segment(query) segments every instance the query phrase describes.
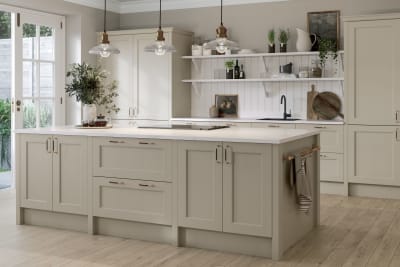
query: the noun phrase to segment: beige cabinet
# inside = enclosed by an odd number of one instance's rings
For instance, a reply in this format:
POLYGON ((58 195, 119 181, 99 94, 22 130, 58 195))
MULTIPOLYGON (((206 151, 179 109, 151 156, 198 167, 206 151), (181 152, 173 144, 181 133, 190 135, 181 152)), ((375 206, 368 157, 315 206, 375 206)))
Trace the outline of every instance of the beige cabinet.
POLYGON ((358 183, 384 185, 400 185, 400 128, 393 126, 364 126, 350 125, 348 128, 348 162, 347 175, 350 183, 358 183))
POLYGON ((178 147, 178 198, 179 202, 178 213, 178 220, 179 226, 241 234, 263 236, 271 236, 272 226, 272 150, 270 145, 231 143, 209 142, 191 142, 179 142, 178 147))
POLYGON ((87 170, 88 166, 87 155, 87 138, 79 136, 70 136, 28 135, 29 134, 20 136, 20 159, 21 203, 22 207, 37 209, 50 210, 60 212, 79 214, 87 214, 87 170))
POLYGON ((320 133, 320 140, 321 152, 328 153, 343 153, 344 149, 344 125, 334 125, 312 124, 297 124, 296 127, 298 129, 303 129, 318 130, 320 133))
POLYGON ((100 63, 103 68, 107 70, 118 83, 118 94, 117 105, 121 109, 119 113, 112 116, 114 120, 134 119, 141 120, 167 121, 172 117, 190 117, 191 104, 191 92, 189 85, 181 82, 186 77, 190 76, 190 62, 182 59, 181 57, 190 53, 190 45, 192 41, 192 33, 181 31, 171 28, 164 28, 164 34, 167 43, 173 44, 177 49, 177 53, 168 53, 163 56, 157 56, 153 53, 145 52, 144 49, 147 45, 154 43, 157 29, 146 29, 115 31, 108 31, 109 38, 113 45, 122 51, 119 56, 101 59, 100 63))
POLYGON ((346 119, 349 124, 385 125, 400 124, 400 40, 400 17, 397 19, 383 17, 381 18, 351 18, 345 21, 345 47, 346 53, 351 56, 346 56, 345 63, 346 119))
POLYGON ((109 178, 99 177, 93 178, 93 193, 94 197, 93 204, 93 212, 94 216, 109 218, 167 225, 172 225, 172 194, 171 183, 136 180, 109 178))
POLYGON ((261 236, 272 236, 272 145, 232 143, 224 143, 223 180, 223 231, 232 233, 261 236))
POLYGON ((343 182, 344 180, 344 171, 343 166, 344 168, 343 154, 331 153, 327 153, 321 152, 320 155, 320 180, 322 181, 333 182, 343 182))
POLYGON ((164 140, 121 138, 95 137, 93 140, 93 176, 124 178, 143 180, 162 181, 172 181, 172 141, 164 140))

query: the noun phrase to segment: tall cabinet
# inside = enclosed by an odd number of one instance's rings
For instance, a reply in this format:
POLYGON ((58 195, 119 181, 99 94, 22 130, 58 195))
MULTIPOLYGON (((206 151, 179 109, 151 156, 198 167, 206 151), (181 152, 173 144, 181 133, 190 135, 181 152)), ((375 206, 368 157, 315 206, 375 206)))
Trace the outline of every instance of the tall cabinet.
POLYGON ((345 19, 345 48, 347 55, 345 61, 346 109, 347 131, 347 169, 347 177, 350 184, 362 184, 392 186, 400 186, 400 171, 398 164, 400 157, 400 45, 400 14, 351 17, 345 19))
POLYGON ((155 41, 157 29, 129 30, 108 32, 110 41, 113 45, 120 49, 121 53, 104 59, 99 59, 99 63, 103 69, 109 73, 110 78, 117 81, 119 97, 117 99, 117 106, 122 110, 117 114, 113 115, 113 120, 143 120, 166 121, 173 117, 179 117, 190 116, 190 104, 191 98, 189 85, 182 83, 181 80, 190 75, 190 62, 184 61, 181 57, 189 53, 192 41, 192 33, 181 31, 171 28, 164 28, 166 42, 173 44, 177 48, 177 53, 168 53, 163 56, 158 56, 153 53, 145 52, 144 48, 155 41))

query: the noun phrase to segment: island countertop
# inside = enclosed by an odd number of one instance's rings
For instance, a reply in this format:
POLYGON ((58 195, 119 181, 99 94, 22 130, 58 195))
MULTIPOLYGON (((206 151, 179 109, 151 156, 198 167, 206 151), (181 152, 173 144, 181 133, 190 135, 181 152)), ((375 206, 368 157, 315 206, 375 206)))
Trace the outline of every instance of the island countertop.
POLYGON ((252 143, 275 144, 281 144, 293 141, 307 137, 319 134, 319 131, 302 129, 272 129, 250 128, 238 127, 213 130, 202 130, 170 129, 154 129, 130 127, 116 127, 108 129, 79 129, 72 126, 66 126, 64 127, 59 127, 32 129, 17 129, 14 133, 21 134, 32 134, 55 135, 85 136, 96 137, 127 138, 159 139, 172 140, 195 141, 208 141, 231 142, 252 143))

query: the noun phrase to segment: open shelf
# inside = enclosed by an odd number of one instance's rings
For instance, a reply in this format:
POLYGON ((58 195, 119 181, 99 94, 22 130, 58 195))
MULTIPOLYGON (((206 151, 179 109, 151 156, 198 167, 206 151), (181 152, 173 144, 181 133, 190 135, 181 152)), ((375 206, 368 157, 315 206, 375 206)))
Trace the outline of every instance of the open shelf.
MULTIPOLYGON (((274 57, 295 56, 311 56, 316 55, 316 56, 320 53, 318 52, 289 52, 285 53, 263 53, 245 54, 241 54, 221 55, 201 56, 184 56, 181 58, 186 59, 203 59, 234 58, 242 58, 261 57, 259 58, 266 57, 274 57)), ((338 54, 344 54, 343 50, 339 51, 338 50, 338 54)))
POLYGON ((344 81, 344 77, 332 77, 330 78, 293 78, 289 79, 281 78, 271 78, 249 79, 206 79, 188 80, 184 80, 181 82, 188 83, 233 83, 254 82, 296 82, 325 81, 344 81))

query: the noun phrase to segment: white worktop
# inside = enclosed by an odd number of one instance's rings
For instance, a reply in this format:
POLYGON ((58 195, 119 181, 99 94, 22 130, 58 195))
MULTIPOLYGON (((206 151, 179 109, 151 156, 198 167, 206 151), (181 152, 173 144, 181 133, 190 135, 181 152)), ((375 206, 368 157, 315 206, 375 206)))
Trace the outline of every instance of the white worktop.
POLYGON ((298 120, 294 121, 286 120, 288 121, 278 120, 261 120, 254 118, 206 118, 189 117, 185 118, 172 118, 171 121, 174 122, 216 122, 214 123, 220 122, 225 123, 223 122, 230 123, 263 123, 286 124, 313 124, 334 125, 343 125, 344 123, 343 121, 339 120, 298 120))
POLYGON ((276 144, 280 144, 319 134, 319 131, 300 129, 268 129, 238 127, 213 130, 209 131, 203 130, 163 129, 142 129, 134 127, 103 129, 77 129, 70 125, 65 127, 44 128, 36 129, 21 129, 15 130, 16 133, 33 134, 60 135, 94 136, 99 137, 124 138, 134 138, 155 139, 176 140, 199 141, 211 141, 234 142, 253 143, 276 144))

